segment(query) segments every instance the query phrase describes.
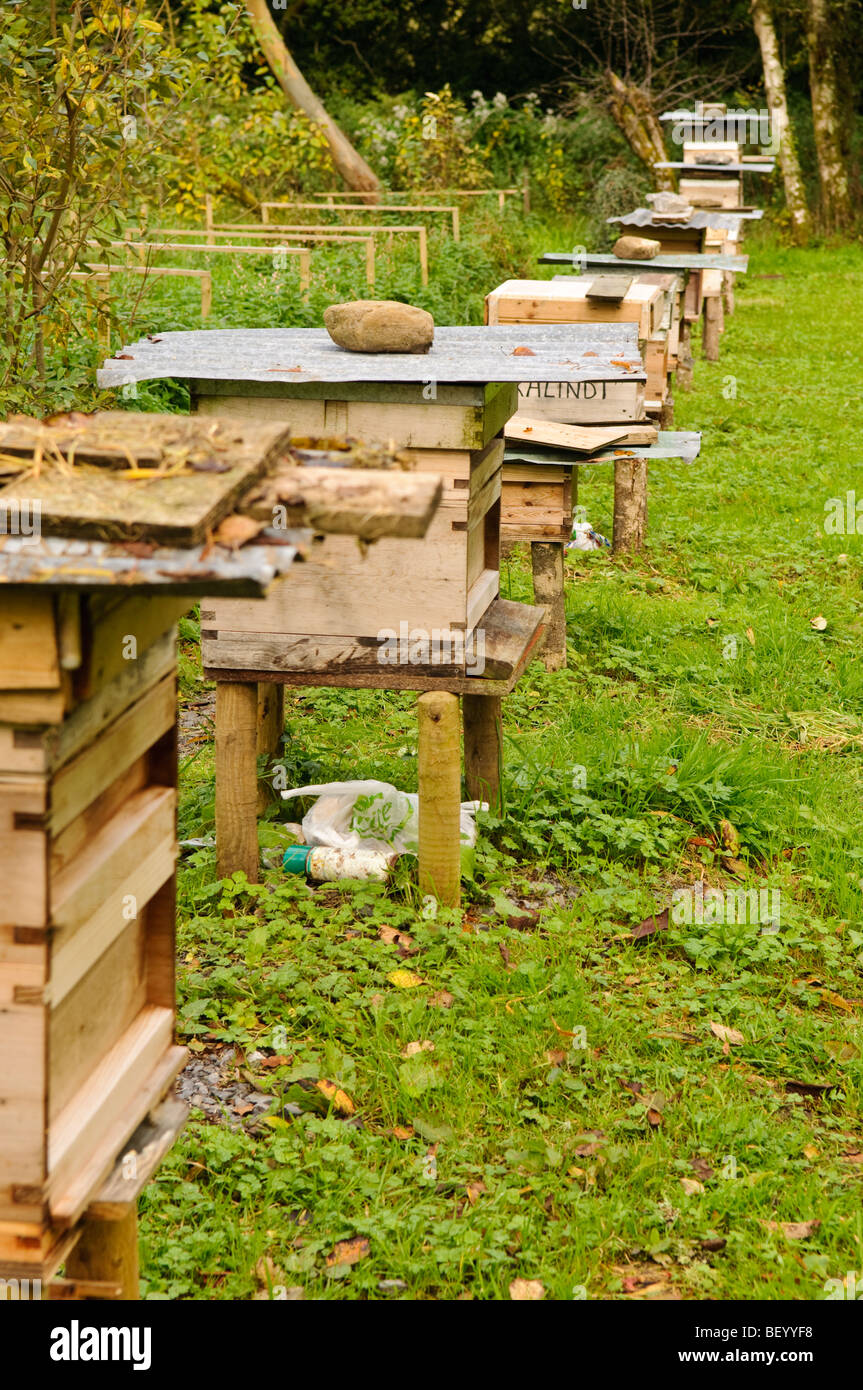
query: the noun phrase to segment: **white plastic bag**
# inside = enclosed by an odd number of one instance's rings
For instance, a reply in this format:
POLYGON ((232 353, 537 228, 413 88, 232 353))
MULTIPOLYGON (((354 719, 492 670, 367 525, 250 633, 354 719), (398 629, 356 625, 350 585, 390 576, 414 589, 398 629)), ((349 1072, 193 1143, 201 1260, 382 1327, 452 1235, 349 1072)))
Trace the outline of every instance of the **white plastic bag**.
MULTIPOLYGON (((418 849, 418 795, 400 791, 390 784, 374 780, 364 780, 311 785, 281 792, 283 799, 314 795, 317 799, 301 822, 307 845, 346 850, 364 849, 416 854, 418 849)), ((488 808, 486 803, 471 801, 461 804, 460 831, 462 844, 472 848, 476 841, 475 811, 488 808)))

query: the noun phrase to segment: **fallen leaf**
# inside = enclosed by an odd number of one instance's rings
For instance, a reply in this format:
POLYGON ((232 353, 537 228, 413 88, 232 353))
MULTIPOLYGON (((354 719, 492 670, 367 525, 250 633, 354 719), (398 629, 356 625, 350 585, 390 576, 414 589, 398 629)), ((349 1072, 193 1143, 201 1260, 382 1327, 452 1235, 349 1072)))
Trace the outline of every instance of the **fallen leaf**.
POLYGON ((667 908, 660 913, 647 918, 632 930, 632 941, 642 941, 669 929, 669 913, 667 908))
POLYGON ((789 1093, 818 1098, 837 1088, 835 1083, 819 1083, 790 1080, 785 1082, 785 1090, 789 1093))
POLYGON ((486 1191, 486 1186, 480 1179, 467 1185, 466 1191, 469 1204, 473 1205, 478 1201, 480 1196, 486 1191))
POLYGON ((352 1265, 369 1254, 370 1246, 368 1238, 357 1237, 355 1238, 337 1243, 333 1250, 326 1260, 327 1267, 332 1267, 343 1264, 352 1265))
POLYGON ((697 1157, 690 1162, 690 1167, 700 1180, 704 1182, 711 1180, 714 1176, 714 1172, 710 1165, 704 1158, 697 1157))
POLYGON ((723 868, 729 873, 738 878, 744 878, 748 871, 748 867, 745 861, 733 856, 723 856, 721 862, 723 868))
POLYGON ((518 346, 512 351, 511 355, 519 356, 536 355, 536 352, 527 346, 518 346))
POLYGON ((820 994, 822 1001, 848 1013, 853 1013, 854 1009, 852 1004, 840 995, 828 989, 821 989, 820 994))
POLYGON ((258 1065, 263 1069, 273 1069, 290 1064, 292 1058, 279 1054, 272 1056, 262 1058, 258 1065))
POLYGON ((238 1101, 232 1107, 234 1112, 240 1116, 244 1116, 250 1113, 254 1110, 254 1106, 248 1102, 238 1101))
POLYGON ((604 1145, 605 1137, 602 1131, 590 1131, 579 1137, 583 1142, 579 1142, 573 1150, 574 1157, 591 1157, 601 1150, 604 1145))
POLYGON ((826 619, 822 614, 810 619, 810 624, 815 631, 823 631, 829 626, 826 619))
POLYGON ((705 1188, 703 1184, 695 1179, 685 1178, 681 1178, 680 1181, 684 1191, 688 1195, 693 1195, 700 1194, 705 1192, 705 1188))
POLYGON ((546 1058, 550 1065, 557 1067, 561 1066, 566 1061, 566 1053, 560 1050, 552 1050, 546 1052, 546 1058))
POLYGON ((755 635, 753 630, 750 626, 745 629, 745 634, 747 639, 752 647, 755 648, 755 635))
POLYGON ((409 989, 417 987, 424 983, 421 977, 415 973, 402 968, 399 968, 388 973, 386 978, 391 983, 397 987, 403 989, 409 989))
POLYGON ((514 1279, 509 1286, 510 1299, 514 1301, 541 1301, 545 1295, 544 1285, 537 1280, 514 1279))
POLYGON ((388 926, 381 926, 378 931, 378 937, 386 944, 396 946, 406 954, 415 954, 419 949, 414 941, 408 933, 400 931, 388 926))
POLYGON ((448 1009, 452 1007, 454 1003, 454 996, 445 990, 439 990, 430 995, 427 1002, 430 1007, 438 1007, 448 1009))
POLYGON ((662 1122, 662 1118, 661 1113, 650 1107, 647 1112, 647 1119, 651 1127, 659 1127, 662 1122))
POLYGON ((507 947, 504 943, 500 942, 498 945, 500 954, 506 969, 511 970, 515 968, 511 961, 510 953, 507 947))
POLYGON ((420 1053, 435 1050, 435 1044, 429 1040, 409 1042, 401 1051, 400 1055, 404 1058, 409 1058, 420 1053))
POLYGON ((737 1030, 716 1022, 710 1022, 710 1030, 717 1038, 732 1045, 739 1045, 745 1042, 744 1035, 737 1030))
POLYGON ((239 513, 235 513, 222 521, 214 533, 213 539, 217 544, 225 546, 231 549, 237 549, 258 535, 266 523, 256 521, 239 513))
POLYGON ((316 1081, 316 1089, 320 1092, 330 1101, 332 1108, 336 1114, 346 1116, 354 1114, 355 1108, 351 1099, 344 1090, 337 1087, 332 1081, 325 1079, 316 1081))
POLYGON ((706 1252, 718 1252, 726 1248, 727 1242, 726 1238, 708 1238, 700 1241, 700 1248, 706 1252))
POLYGON ((392 1130, 393 1136, 400 1140, 408 1140, 414 1136, 414 1131, 412 1127, 408 1126, 395 1126, 392 1130))
POLYGON ((821 1226, 821 1219, 815 1219, 805 1222, 781 1222, 761 1220, 766 1229, 773 1231, 780 1231, 790 1240, 806 1240, 821 1226))
POLYGON ((863 1151, 857 1151, 855 1152, 849 1152, 841 1155, 842 1161, 856 1165, 863 1165, 863 1151))
POLYGON ((811 1160, 816 1159, 819 1155, 820 1151, 816 1145, 805 1145, 802 1151, 805 1157, 811 1160))

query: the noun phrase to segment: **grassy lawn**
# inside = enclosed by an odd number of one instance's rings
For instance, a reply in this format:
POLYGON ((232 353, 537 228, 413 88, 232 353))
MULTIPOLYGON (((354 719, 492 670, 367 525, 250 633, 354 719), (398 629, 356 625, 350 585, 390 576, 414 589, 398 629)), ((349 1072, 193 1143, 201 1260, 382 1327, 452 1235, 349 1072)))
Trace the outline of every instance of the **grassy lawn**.
MULTIPOLYGON (((859 249, 785 251, 751 240, 751 276, 740 286, 717 366, 697 361, 693 392, 677 396, 677 427, 704 430, 702 457, 693 467, 657 464, 651 478, 649 549, 639 560, 578 553, 568 557, 569 670, 551 675, 535 664, 505 705, 507 806, 502 819, 485 818, 462 916, 423 909, 408 874, 396 888, 309 886, 270 872, 261 887, 216 883, 211 849, 189 855, 181 876, 180 1033, 196 1054, 273 1097, 272 1112, 193 1119, 143 1198, 142 1284, 147 1298, 254 1298, 270 1283, 303 1289, 307 1298, 507 1298, 513 1279, 540 1280, 548 1298, 822 1299, 825 1280, 863 1269, 863 1135, 861 1131, 863 960, 863 682, 860 536, 825 533, 825 503, 863 486, 860 461, 863 256, 859 249), (700 880, 707 888, 775 890, 781 903, 778 925, 670 922, 668 929, 634 942, 632 929, 700 880)), ((416 739, 412 697, 318 689, 289 695, 283 764, 291 784, 371 776, 416 789, 416 739)), ((212 832, 212 750, 205 716, 183 772, 182 834, 212 832)), ((468 239, 445 274, 490 288, 498 262, 468 239)), ((594 527, 611 533, 611 478, 593 473, 579 496, 594 527)), ((192 620, 185 622, 185 699, 203 701, 192 620)), ((530 597, 524 554, 504 563, 503 592, 530 597)), ((480 294, 463 290, 456 311, 476 320, 480 294)), ((576 244, 535 228, 533 250, 576 244)))

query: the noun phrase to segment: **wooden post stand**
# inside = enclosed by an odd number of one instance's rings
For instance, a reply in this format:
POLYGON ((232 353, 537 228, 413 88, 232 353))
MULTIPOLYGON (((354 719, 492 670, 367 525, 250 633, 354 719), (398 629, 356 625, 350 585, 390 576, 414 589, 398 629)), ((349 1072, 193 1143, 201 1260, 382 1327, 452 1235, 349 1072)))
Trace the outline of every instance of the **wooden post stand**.
POLYGON ((468 799, 487 802, 491 811, 497 813, 502 809, 502 767, 503 763, 502 704, 499 696, 465 694, 462 699, 464 731, 465 780, 468 799))
POLYGON ((433 895, 443 906, 458 907, 460 903, 460 725, 457 695, 440 691, 421 694, 418 703, 419 875, 420 893, 433 895))
MULTIPOLYGON (((566 666, 566 618, 564 576, 564 553, 563 544, 553 542, 545 543, 533 541, 531 545, 531 553, 534 595, 536 603, 544 606, 547 614, 547 624, 543 650, 543 659, 548 670, 559 670, 566 666)), ((615 475, 615 496, 617 491, 617 479, 615 475)))
POLYGON ((483 626, 485 673, 481 676, 439 674, 434 667, 380 666, 370 657, 364 673, 331 667, 328 673, 295 668, 277 671, 213 669, 206 663, 223 652, 219 632, 210 632, 205 639, 205 675, 217 679, 216 731, 217 835, 219 874, 243 871, 251 883, 258 881, 257 809, 251 790, 255 780, 256 742, 248 733, 250 711, 259 707, 258 686, 277 682, 287 687, 331 686, 335 687, 419 690, 418 778, 420 837, 420 880, 425 890, 447 905, 458 905, 460 742, 458 696, 462 696, 464 725, 464 769, 468 798, 488 802, 493 811, 501 808, 502 724, 501 697, 510 692, 539 648, 546 613, 540 608, 497 599, 486 614, 483 626), (239 721, 247 729, 242 739, 231 738, 239 721), (224 692, 240 689, 242 694, 225 700, 224 692), (238 703, 243 712, 239 720, 235 713, 238 703), (455 824, 455 848, 450 831, 455 824))
POLYGON ((714 362, 719 361, 719 349, 720 339, 724 326, 724 317, 721 293, 705 297, 704 308, 703 337, 702 341, 704 354, 707 361, 714 362))
POLYGON ((85 1220, 82 1224, 81 1236, 66 1261, 66 1277, 73 1281, 84 1281, 95 1288, 101 1283, 118 1286, 121 1292, 115 1296, 123 1300, 137 1300, 139 1271, 137 1210, 133 1205, 124 1217, 118 1220, 85 1220))
POLYGON ((215 744, 216 778, 216 834, 218 850, 217 870, 220 877, 227 877, 242 868, 252 884, 258 882, 258 850, 257 827, 258 797, 257 764, 258 734, 258 683, 251 682, 217 685, 215 744))
POLYGON ((617 460, 614 467, 614 503, 613 548, 615 552, 635 552, 643 547, 647 524, 647 486, 648 466, 645 458, 617 460))

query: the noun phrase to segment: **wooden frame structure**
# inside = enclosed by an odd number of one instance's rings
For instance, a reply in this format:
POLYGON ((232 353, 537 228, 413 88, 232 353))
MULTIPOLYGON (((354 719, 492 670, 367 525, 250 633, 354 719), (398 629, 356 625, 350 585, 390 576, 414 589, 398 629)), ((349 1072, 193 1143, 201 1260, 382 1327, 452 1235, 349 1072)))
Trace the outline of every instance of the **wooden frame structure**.
MULTIPOLYGON (((396 213, 445 213, 451 218, 453 240, 457 243, 460 239, 460 209, 453 205, 379 204, 370 204, 364 201, 353 203, 342 202, 332 210, 340 212, 349 209, 354 212, 360 211, 389 214, 396 213)), ((312 202, 291 201, 261 203, 262 224, 269 224, 269 212, 295 209, 308 211, 312 210, 323 211, 329 210, 330 205, 312 202)))
MULTIPOLYGON (((144 241, 138 242, 128 239, 113 241, 108 244, 113 248, 159 253, 167 252, 180 253, 252 255, 272 255, 272 248, 266 247, 232 246, 219 246, 211 244, 155 243, 144 241)), ((299 258, 299 275, 300 288, 303 293, 309 289, 311 281, 311 254, 307 247, 280 247, 285 253, 299 258)), ((88 245, 100 245, 95 242, 88 242, 88 245)))
MULTIPOLYGON (((428 284, 428 240, 427 229, 424 224, 399 224, 395 226, 375 226, 337 223, 331 226, 311 223, 287 224, 267 224, 267 229, 261 229, 258 224, 230 223, 226 224, 215 224, 209 230, 213 236, 222 232, 240 233, 245 236, 256 239, 267 239, 279 237, 283 232, 302 238, 301 233, 319 233, 321 238, 331 235, 358 233, 368 236, 391 237, 398 233, 416 235, 421 281, 424 286, 428 284)), ((167 235, 172 233, 163 229, 156 229, 159 234, 167 235)))

